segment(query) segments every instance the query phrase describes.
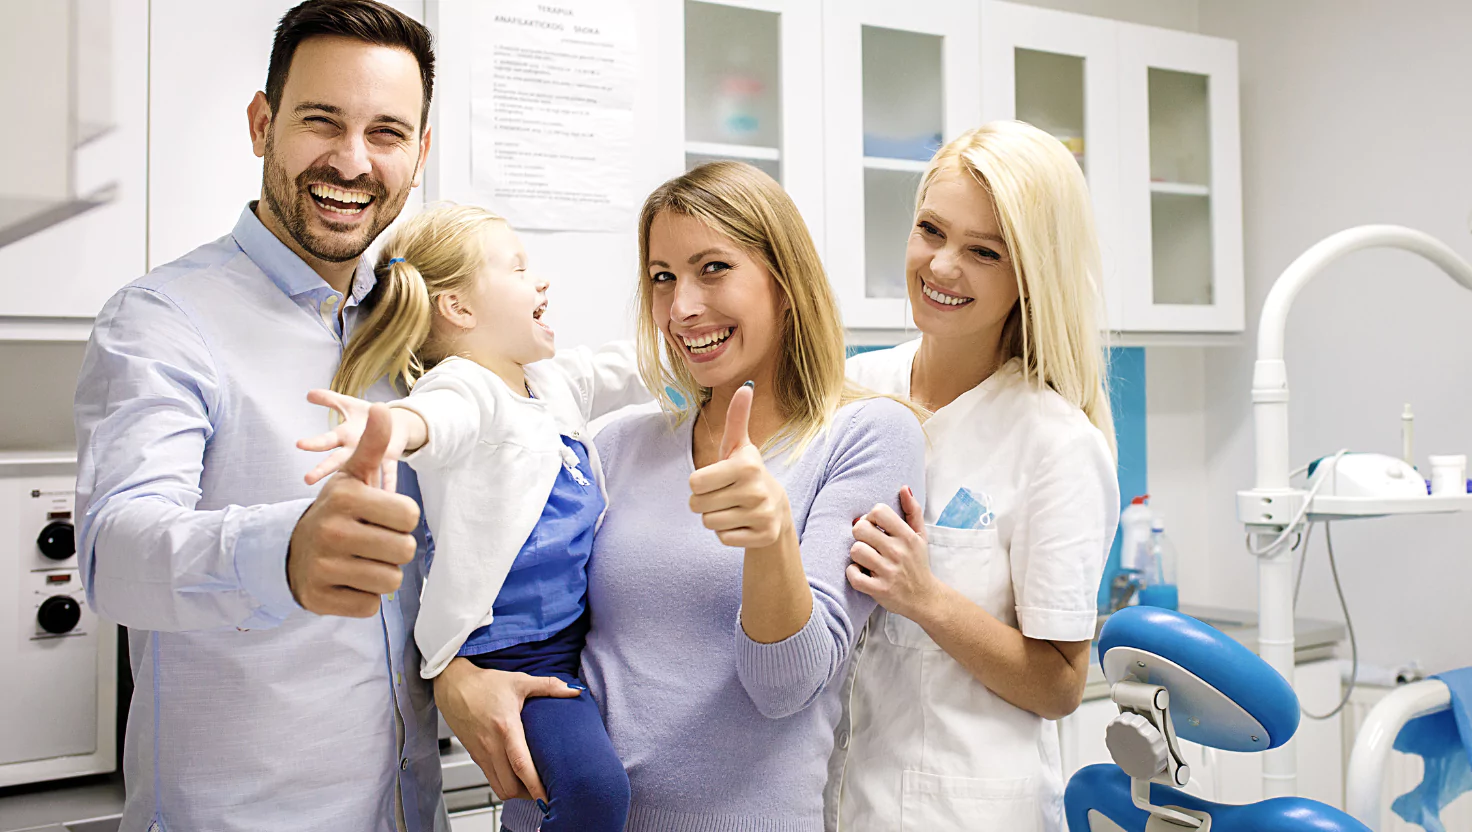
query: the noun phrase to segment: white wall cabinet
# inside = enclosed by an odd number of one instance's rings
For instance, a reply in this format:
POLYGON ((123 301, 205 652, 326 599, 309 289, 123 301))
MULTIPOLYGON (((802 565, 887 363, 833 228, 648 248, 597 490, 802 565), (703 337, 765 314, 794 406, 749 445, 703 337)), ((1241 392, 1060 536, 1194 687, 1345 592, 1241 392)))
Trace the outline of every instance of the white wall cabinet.
MULTIPOLYGON (((1111 329, 1127 332, 1233 332, 1243 327, 1240 168, 1235 45, 1228 41, 989 0, 937 0, 923 10, 890 0, 629 0, 638 35, 632 189, 636 205, 658 183, 709 158, 744 159, 773 174, 794 199, 819 247, 849 328, 892 340, 911 326, 903 264, 918 181, 935 146, 988 119, 1021 117, 1060 137, 1077 152, 1093 192, 1104 254, 1103 286, 1111 329)), ((146 0, 112 0, 112 110, 118 128, 84 146, 111 147, 106 163, 79 165, 79 177, 118 184, 114 201, 0 249, 0 279, 13 283, 0 297, 0 338, 85 337, 92 317, 116 287, 228 231, 243 205, 259 193, 260 163, 250 152, 243 109, 264 80, 273 26, 293 0, 242 0, 201 10, 190 0, 150 0, 149 14, 131 13, 146 0), (233 35, 200 42, 201 29, 233 35)), ((535 232, 523 236, 535 264, 554 278, 554 317, 571 344, 627 335, 636 243, 632 221, 626 230, 593 233, 535 232), (591 280, 588 258, 611 265, 591 280)), ((393 0, 435 30, 439 60, 431 157, 424 190, 413 198, 470 200, 470 65, 475 53, 467 0, 393 0)))
POLYGON ((823 4, 823 93, 828 239, 825 262, 848 328, 901 330, 911 325, 906 300, 904 259, 919 183, 929 160, 940 145, 980 122, 980 7, 975 0, 936 0, 919 13, 915 7, 883 0, 829 0, 823 4))
POLYGON ((990 0, 983 5, 983 120, 1014 118, 1027 121, 1061 138, 1080 159, 1093 196, 1104 261, 1102 287, 1110 329, 1126 332, 1238 332, 1244 326, 1240 158, 1236 49, 1232 41, 990 0))
POLYGON ((1133 331, 1241 331, 1244 326, 1241 173, 1236 43, 1224 40, 1121 23, 1119 33, 1120 63, 1119 116, 1123 140, 1121 147, 1121 213, 1126 222, 1122 290, 1121 328, 1133 331))

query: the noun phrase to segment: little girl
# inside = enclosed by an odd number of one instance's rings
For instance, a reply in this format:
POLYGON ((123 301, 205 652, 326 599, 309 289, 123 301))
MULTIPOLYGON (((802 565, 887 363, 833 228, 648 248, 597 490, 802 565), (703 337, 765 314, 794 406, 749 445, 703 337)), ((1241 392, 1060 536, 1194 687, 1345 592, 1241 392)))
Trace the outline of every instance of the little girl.
MULTIPOLYGON (((459 655, 481 667, 559 678, 580 691, 579 658, 589 624, 585 604, 586 568, 594 533, 605 508, 602 473, 586 423, 604 413, 651 398, 640 382, 631 344, 554 355, 554 332, 544 321, 549 280, 528 271, 526 252, 503 219, 471 205, 431 208, 405 221, 384 247, 377 266, 377 297, 347 345, 331 391, 313 391, 308 400, 336 409, 345 421, 331 431, 298 443, 306 451, 340 449, 306 477, 312 484, 338 468, 362 435, 369 403, 353 398, 387 375, 413 392, 392 404, 393 432, 387 457, 401 457, 417 472, 435 551, 424 587, 414 635, 423 657, 422 676, 432 679, 459 655)), ((629 782, 591 697, 529 699, 522 715, 528 744, 548 794, 542 830, 622 830, 629 803, 629 782)))

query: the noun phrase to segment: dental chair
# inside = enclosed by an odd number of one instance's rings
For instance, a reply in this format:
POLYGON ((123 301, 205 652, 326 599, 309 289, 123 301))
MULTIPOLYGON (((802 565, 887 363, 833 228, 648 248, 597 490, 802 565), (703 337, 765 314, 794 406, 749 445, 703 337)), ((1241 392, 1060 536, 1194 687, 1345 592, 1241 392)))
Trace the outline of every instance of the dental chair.
POLYGON ((1099 657, 1121 715, 1107 727, 1106 742, 1115 763, 1084 767, 1070 779, 1065 792, 1065 817, 1070 832, 1358 832, 1369 829, 1342 811, 1309 799, 1285 796, 1244 805, 1219 804, 1182 792, 1191 775, 1177 743, 1181 739, 1228 751, 1258 752, 1281 746, 1298 730, 1299 700, 1283 677, 1239 643, 1193 618, 1165 609, 1137 606, 1115 613, 1104 626, 1098 641, 1099 657))

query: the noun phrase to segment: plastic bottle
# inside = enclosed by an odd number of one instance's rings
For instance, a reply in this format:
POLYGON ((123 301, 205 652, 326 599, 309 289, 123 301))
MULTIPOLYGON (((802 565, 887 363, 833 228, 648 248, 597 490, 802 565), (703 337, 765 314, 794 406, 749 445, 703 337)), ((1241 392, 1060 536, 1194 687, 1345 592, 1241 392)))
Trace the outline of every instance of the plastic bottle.
POLYGON ((1121 537, 1120 568, 1126 570, 1142 570, 1148 550, 1153 514, 1148 505, 1149 494, 1134 497, 1129 506, 1125 508, 1120 517, 1121 537))
POLYGON ((1145 568, 1144 588, 1139 592, 1140 604, 1174 610, 1178 609, 1177 566, 1177 554, 1173 545, 1165 533, 1164 522, 1157 517, 1151 526, 1148 548, 1148 562, 1145 568))

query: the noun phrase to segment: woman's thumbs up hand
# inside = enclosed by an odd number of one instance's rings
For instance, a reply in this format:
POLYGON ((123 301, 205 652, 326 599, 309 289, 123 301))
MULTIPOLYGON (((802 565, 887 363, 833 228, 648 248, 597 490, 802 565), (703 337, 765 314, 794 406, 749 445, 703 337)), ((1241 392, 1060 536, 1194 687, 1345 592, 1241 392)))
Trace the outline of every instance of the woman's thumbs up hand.
POLYGON ((695 471, 690 478, 690 509, 702 516, 703 525, 716 532, 723 545, 741 548, 762 548, 775 544, 792 523, 790 506, 784 489, 768 471, 759 448, 752 443, 749 434, 749 423, 754 393, 754 385, 748 381, 733 397, 729 407, 721 444, 719 461, 695 471))

